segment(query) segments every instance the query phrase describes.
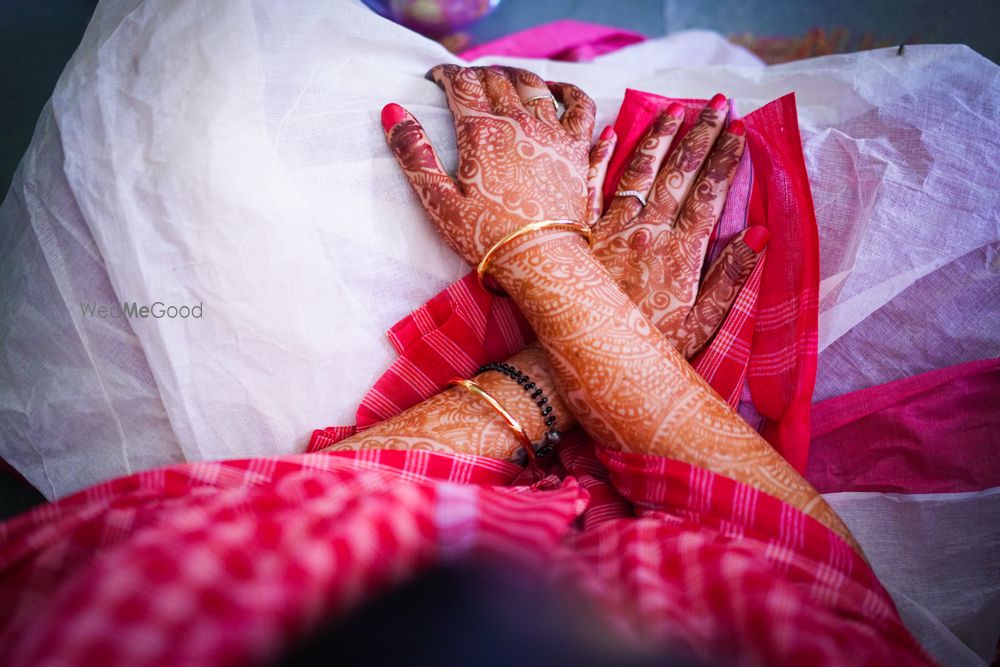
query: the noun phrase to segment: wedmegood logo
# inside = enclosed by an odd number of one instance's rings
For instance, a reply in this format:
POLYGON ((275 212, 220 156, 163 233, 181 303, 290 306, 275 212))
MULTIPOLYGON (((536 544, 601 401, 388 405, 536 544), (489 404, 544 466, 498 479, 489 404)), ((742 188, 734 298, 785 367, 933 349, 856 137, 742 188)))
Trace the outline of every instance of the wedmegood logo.
POLYGON ((114 318, 143 319, 201 319, 203 315, 203 303, 199 301, 198 305, 180 305, 166 304, 160 300, 148 305, 141 305, 136 302, 125 302, 108 305, 91 303, 80 304, 83 317, 114 318))

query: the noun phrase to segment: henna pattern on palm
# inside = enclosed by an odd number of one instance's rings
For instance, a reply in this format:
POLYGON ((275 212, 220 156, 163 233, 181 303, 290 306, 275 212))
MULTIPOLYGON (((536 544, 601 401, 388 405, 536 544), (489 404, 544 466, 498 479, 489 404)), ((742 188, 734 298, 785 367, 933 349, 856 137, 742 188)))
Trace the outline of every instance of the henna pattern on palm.
MULTIPOLYGON (((699 289, 697 298, 687 314, 682 325, 675 332, 674 342, 681 355, 690 360, 707 345, 723 322, 743 285, 747 281, 759 258, 759 252, 748 246, 744 239, 747 234, 746 229, 732 240, 709 269, 699 289)), ((758 238, 763 237, 766 242, 766 232, 758 227, 758 238)))

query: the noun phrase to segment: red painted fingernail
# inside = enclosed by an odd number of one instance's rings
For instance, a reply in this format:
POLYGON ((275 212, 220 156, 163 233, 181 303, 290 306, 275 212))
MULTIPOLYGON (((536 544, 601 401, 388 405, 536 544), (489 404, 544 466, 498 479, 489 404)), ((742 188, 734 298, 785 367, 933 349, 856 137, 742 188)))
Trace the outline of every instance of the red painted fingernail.
POLYGON ((615 134, 613 127, 609 125, 604 128, 598 140, 609 140, 616 135, 615 134))
POLYGON ((381 114, 381 122, 385 131, 389 131, 393 127, 406 116, 406 111, 399 105, 395 103, 390 103, 383 108, 381 114))
POLYGON ((665 113, 670 116, 676 118, 683 118, 685 114, 685 107, 678 103, 671 103, 667 108, 665 113))
POLYGON ((743 136, 745 133, 745 127, 744 123, 740 120, 735 120, 730 123, 728 129, 728 133, 735 136, 743 136))
POLYGON ((727 104, 727 99, 722 93, 718 93, 708 102, 708 107, 714 110, 721 110, 725 108, 727 104))
POLYGON ((755 225, 748 228, 743 238, 744 243, 756 253, 759 253, 767 246, 769 238, 769 232, 767 228, 759 225, 755 225))

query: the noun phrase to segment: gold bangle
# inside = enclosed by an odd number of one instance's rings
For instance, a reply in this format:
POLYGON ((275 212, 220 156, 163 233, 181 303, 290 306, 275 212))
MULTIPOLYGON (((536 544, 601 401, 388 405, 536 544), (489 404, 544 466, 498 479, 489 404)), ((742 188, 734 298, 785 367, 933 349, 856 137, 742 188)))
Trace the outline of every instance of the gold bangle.
POLYGON ((576 232, 586 239, 587 243, 592 246, 592 236, 590 227, 582 222, 570 220, 543 220, 530 223, 506 235, 493 245, 484 255, 477 267, 477 275, 480 285, 488 291, 501 296, 506 296, 505 292, 492 288, 485 283, 486 272, 493 257, 502 247, 519 237, 532 232, 547 229, 570 231, 576 232))
POLYGON ((509 428, 516 436, 525 452, 529 462, 535 462, 535 452, 531 440, 518 420, 512 415, 491 395, 473 381, 459 378, 454 378, 449 382, 449 386, 461 386, 474 395, 482 399, 487 403, 502 417, 509 428))

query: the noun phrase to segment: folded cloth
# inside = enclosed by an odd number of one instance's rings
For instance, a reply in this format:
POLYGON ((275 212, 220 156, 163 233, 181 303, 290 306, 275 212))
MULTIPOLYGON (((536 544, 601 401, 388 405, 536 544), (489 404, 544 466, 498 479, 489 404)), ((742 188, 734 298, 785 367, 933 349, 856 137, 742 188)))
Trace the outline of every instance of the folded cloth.
POLYGON ((931 664, 903 626, 891 602, 866 563, 833 532, 788 505, 729 479, 660 457, 594 451, 587 443, 569 441, 543 479, 532 485, 518 484, 519 466, 479 457, 407 451, 371 451, 177 465, 114 480, 37 509, 0 526, 0 637, 7 665, 116 665, 243 664, 268 658, 327 618, 348 612, 356 603, 444 559, 498 557, 545 573, 562 586, 584 593, 621 632, 718 664, 765 665, 840 665, 931 664), (627 516, 623 497, 636 509, 637 516, 627 516))

